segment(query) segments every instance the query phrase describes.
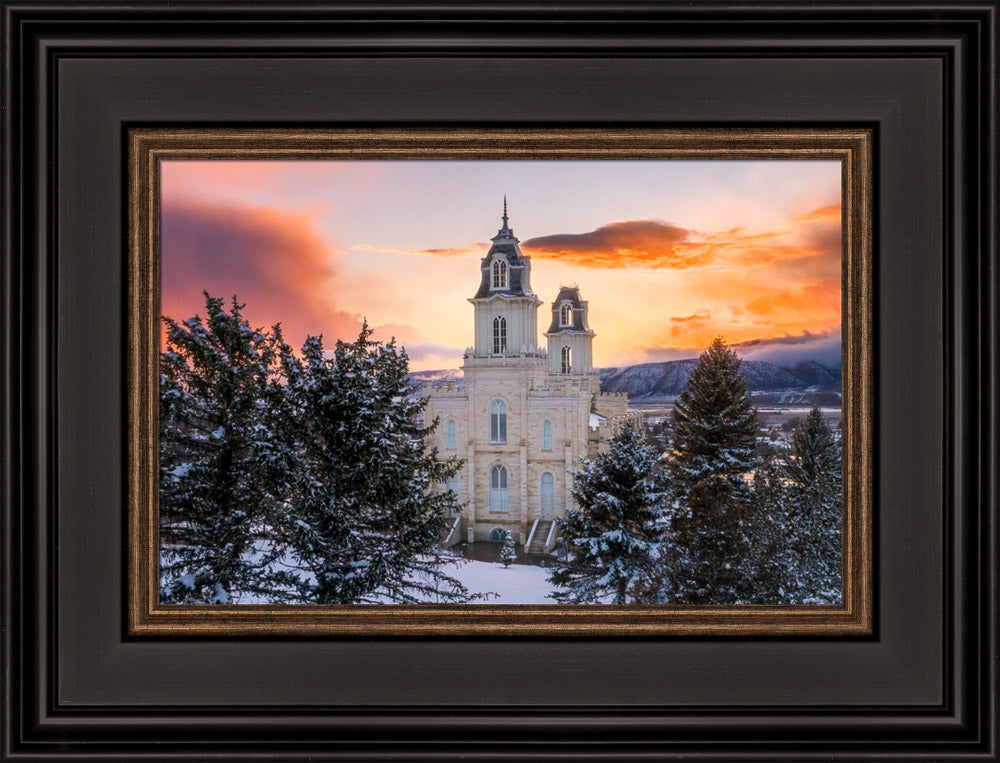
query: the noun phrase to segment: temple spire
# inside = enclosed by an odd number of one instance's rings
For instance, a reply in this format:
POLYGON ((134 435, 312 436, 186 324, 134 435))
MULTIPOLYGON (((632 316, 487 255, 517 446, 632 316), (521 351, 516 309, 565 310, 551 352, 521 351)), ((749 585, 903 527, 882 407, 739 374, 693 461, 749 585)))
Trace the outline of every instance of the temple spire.
POLYGON ((498 238, 513 238, 513 232, 509 225, 506 194, 503 198, 503 205, 502 226, 494 240, 498 238))

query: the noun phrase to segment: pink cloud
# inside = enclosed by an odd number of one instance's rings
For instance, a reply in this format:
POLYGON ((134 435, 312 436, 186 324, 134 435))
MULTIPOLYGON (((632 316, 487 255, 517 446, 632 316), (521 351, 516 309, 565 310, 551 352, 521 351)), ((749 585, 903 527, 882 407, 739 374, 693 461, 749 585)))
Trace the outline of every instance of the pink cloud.
POLYGON ((329 258, 329 247, 314 229, 311 214, 262 207, 170 201, 164 201, 161 211, 161 312, 179 320, 204 311, 203 290, 228 299, 234 294, 247 305, 245 315, 254 326, 266 326, 281 322, 287 340, 298 346, 307 334, 324 334, 328 339, 356 337, 361 318, 335 308, 338 286, 329 258))
POLYGON ((161 163, 161 197, 166 202, 201 199, 242 201, 251 193, 260 198, 286 199, 305 196, 313 200, 308 203, 325 203, 333 192, 347 184, 355 196, 370 187, 382 171, 378 162, 344 162, 317 160, 240 160, 169 160, 161 163))

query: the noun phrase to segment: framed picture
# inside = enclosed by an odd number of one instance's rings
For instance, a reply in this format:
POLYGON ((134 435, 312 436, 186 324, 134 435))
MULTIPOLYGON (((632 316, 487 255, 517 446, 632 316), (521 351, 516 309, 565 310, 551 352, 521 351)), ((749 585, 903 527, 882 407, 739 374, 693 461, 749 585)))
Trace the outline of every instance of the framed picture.
POLYGON ((242 131, 136 128, 128 133, 131 198, 130 324, 130 633, 424 635, 871 634, 872 621, 871 130, 450 130, 242 131), (447 239, 476 176, 485 188, 507 179, 554 221, 580 207, 631 209, 633 220, 603 222, 581 249, 578 236, 517 238, 505 200, 490 244, 460 247, 447 239), (367 193, 368 238, 440 224, 423 249, 369 241, 329 246, 292 212, 287 196, 243 206, 224 185, 245 190, 260 175, 323 206, 326 227, 349 230, 331 195, 367 193), (700 221, 683 229, 658 220, 671 186, 675 206, 701 186, 700 221), (236 319, 249 331, 254 296, 267 301, 276 329, 253 328, 256 345, 236 348, 226 339, 236 319), (391 377, 360 358, 397 358, 394 365, 425 385, 354 388, 358 376, 391 377), (678 373, 678 368, 706 381, 648 390, 619 380, 678 373), (715 352, 717 370, 695 370, 695 359, 723 332, 736 342, 715 352), (701 499, 713 477, 684 478, 712 458, 726 490, 701 499), (230 307, 225 323, 207 288, 234 290, 249 292, 230 307), (753 199, 777 185, 788 200, 766 209, 753 199), (552 320, 540 342, 538 311, 548 290, 552 320), (611 495, 633 508, 619 515, 589 494, 611 495), (399 204, 408 183, 434 201, 399 204), (318 270, 298 288, 285 273, 310 268, 318 270), (610 356, 620 368, 600 380, 598 368, 610 356), (732 392, 720 396, 718 374, 732 374, 732 392), (393 432, 401 445, 371 461, 393 432), (384 412, 356 429, 361 409, 384 412), (463 268, 472 276, 468 295, 458 289, 463 268), (726 198, 740 212, 712 212, 726 198), (259 468, 279 461, 272 480, 259 468), (264 366, 274 386, 252 370, 264 366), (246 417, 234 415, 247 395, 246 417), (440 372, 441 360, 462 369, 440 372), (628 478, 615 465, 633 463, 628 478))
MULTIPOLYGON (((4 5, 4 292, 3 756, 9 760, 486 759, 997 759, 997 280, 997 3, 955 5, 661 4, 630 6, 227 5, 4 5), (169 162, 259 157, 373 162, 389 148, 406 162, 507 161, 669 161, 706 151, 766 163, 811 150, 840 167, 844 290, 844 586, 839 604, 697 604, 312 603, 282 604, 255 604, 189 601, 188 590, 211 589, 180 569, 165 587, 161 530, 183 540, 184 520, 159 514, 159 346, 163 312, 182 325, 194 312, 166 306, 156 264, 167 266, 160 207, 169 162)), ((553 344, 506 351, 517 325, 494 335, 492 312, 482 341, 501 349, 457 358, 471 369, 536 356, 546 380, 617 363, 598 354, 611 322, 597 322, 601 285, 544 281, 545 252, 571 251, 556 235, 594 233, 602 224, 538 231, 522 226, 542 211, 520 208, 516 183, 483 204, 491 216, 471 262, 490 294, 515 278, 487 257, 494 235, 521 239, 553 344)), ((505 522, 519 465, 473 460, 479 474, 507 467, 507 485, 472 481, 487 523, 464 509, 450 520, 469 543, 502 528, 521 554, 542 514, 542 473, 537 472, 538 512, 505 522)), ((596 419, 593 459, 613 447, 600 419, 630 418, 610 397, 596 419)), ((440 293, 474 315, 477 295, 456 282, 440 293)), ((428 249, 416 227, 400 240, 353 242, 428 249)), ((278 537, 294 520, 254 526, 254 541, 278 537)), ((782 193, 773 183, 757 193, 760 209, 782 193)), ((496 440, 516 430, 496 411, 496 440)), ((441 453, 448 450, 447 416, 441 416, 441 453)), ((259 227, 242 238, 249 255, 259 227)))

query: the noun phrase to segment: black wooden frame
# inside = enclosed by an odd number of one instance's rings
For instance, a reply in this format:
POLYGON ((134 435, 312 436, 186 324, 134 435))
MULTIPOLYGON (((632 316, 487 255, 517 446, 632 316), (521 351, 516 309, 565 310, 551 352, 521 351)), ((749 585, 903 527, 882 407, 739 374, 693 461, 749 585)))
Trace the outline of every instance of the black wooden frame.
POLYGON ((997 1, 959 3, 635 3, 619 8, 592 2, 445 4, 79 3, 3 1, 3 592, 2 753, 6 759, 142 760, 579 759, 997 759, 997 532, 998 416, 997 1), (876 129, 876 446, 877 617, 875 637, 848 639, 386 640, 342 639, 127 639, 124 628, 124 313, 125 285, 124 129, 143 124, 534 126, 849 125, 876 129))

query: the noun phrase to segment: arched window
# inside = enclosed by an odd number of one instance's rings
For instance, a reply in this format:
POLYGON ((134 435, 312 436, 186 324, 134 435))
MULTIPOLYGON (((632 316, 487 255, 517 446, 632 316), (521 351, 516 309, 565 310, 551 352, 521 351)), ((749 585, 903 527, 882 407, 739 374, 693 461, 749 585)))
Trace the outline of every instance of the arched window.
POLYGON ((497 543, 501 543, 505 541, 506 537, 508 531, 502 528, 496 528, 491 532, 490 537, 491 541, 497 543))
POLYGON ((540 498, 541 518, 544 522, 553 519, 554 509, 554 475, 550 472, 545 472, 541 475, 540 484, 540 498))
POLYGON ((451 449, 457 449, 457 423, 453 420, 448 420, 446 424, 446 448, 451 449))
POLYGON ((492 262, 492 289, 506 289, 508 286, 508 268, 507 263, 503 258, 499 257, 492 262))
POLYGON ((571 373, 572 367, 572 352, 570 346, 563 346, 561 352, 561 371, 563 374, 567 374, 571 373))
POLYGON ((506 354, 507 342, 507 334, 506 321, 504 317, 498 316, 493 320, 493 354, 498 355, 506 354))
POLYGON ((495 400, 490 404, 490 443, 507 443, 507 410, 506 405, 503 401, 495 400))
POLYGON ((563 303, 560 307, 560 326, 569 326, 572 322, 572 311, 569 303, 563 303))
POLYGON ((542 424, 542 450, 551 450, 553 446, 553 433, 551 421, 546 419, 542 424))
POLYGON ((498 512, 507 512, 508 508, 507 494, 508 478, 507 471, 505 467, 497 465, 492 467, 491 472, 491 511, 498 512))

